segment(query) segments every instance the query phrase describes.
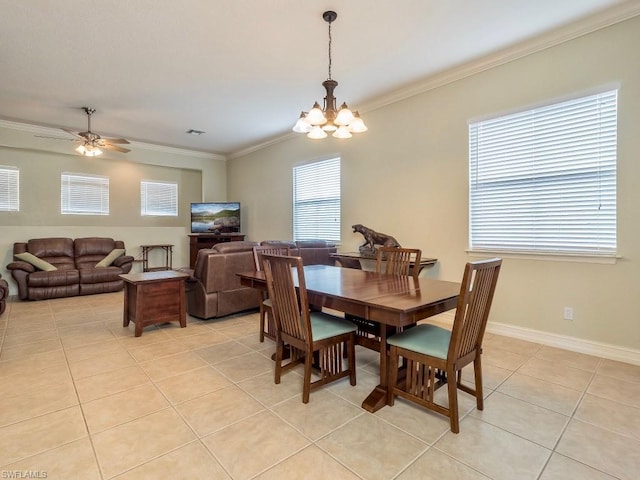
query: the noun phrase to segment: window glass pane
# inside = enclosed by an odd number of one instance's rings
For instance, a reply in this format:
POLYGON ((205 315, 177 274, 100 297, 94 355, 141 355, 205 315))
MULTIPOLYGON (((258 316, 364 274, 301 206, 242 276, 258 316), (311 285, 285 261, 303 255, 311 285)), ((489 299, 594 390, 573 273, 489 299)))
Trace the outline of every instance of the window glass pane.
POLYGON ((294 184, 294 217, 293 222, 294 240, 305 240, 322 239, 336 242, 340 242, 340 158, 326 160, 297 166, 293 168, 294 184))
POLYGON ((61 175, 61 214, 96 215, 109 215, 109 178, 101 176, 63 172, 61 175))
POLYGON ((178 216, 178 187, 177 183, 152 181, 144 179, 141 183, 141 215, 146 216, 178 216))
POLYGON ((470 249, 485 250, 601 255, 614 255, 616 251, 616 159, 617 137, 617 90, 607 92, 470 124, 469 131, 470 153, 470 249))
POLYGON ((11 166, 0 166, 0 211, 19 211, 19 169, 11 166))

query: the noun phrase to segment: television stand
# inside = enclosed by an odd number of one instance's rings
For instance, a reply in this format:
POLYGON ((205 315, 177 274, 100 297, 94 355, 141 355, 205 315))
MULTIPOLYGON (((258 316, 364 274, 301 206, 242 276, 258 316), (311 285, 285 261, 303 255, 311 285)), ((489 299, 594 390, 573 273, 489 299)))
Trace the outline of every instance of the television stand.
POLYGON ((195 263, 199 249, 211 249, 215 244, 234 241, 242 241, 246 238, 244 234, 236 233, 202 233, 198 234, 189 234, 190 254, 190 266, 191 270, 195 267, 195 263))

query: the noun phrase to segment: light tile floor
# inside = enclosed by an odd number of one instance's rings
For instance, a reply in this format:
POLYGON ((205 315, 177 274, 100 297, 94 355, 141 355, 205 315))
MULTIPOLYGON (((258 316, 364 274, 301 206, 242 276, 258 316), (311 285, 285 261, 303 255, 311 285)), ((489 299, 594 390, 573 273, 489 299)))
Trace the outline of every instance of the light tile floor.
MULTIPOLYGON (((352 388, 347 379, 313 392, 308 406, 301 403, 301 378, 298 370, 285 375, 280 385, 273 384, 272 341, 258 342, 258 316, 254 312, 205 322, 191 317, 185 330, 175 324, 147 327, 140 338, 133 337, 133 326, 122 328, 122 293, 35 302, 10 301, 0 321, 0 471, 2 478, 95 479, 417 479, 492 479, 497 480, 640 479, 640 367, 495 335, 486 335, 483 362, 486 401, 484 411, 477 411, 473 397, 459 392, 462 415, 460 435, 451 434, 447 419, 398 399, 394 407, 386 407, 372 415, 359 406, 377 382, 377 353, 357 349, 358 385, 352 388)), ((465 371, 465 381, 472 381, 471 371, 465 371)))

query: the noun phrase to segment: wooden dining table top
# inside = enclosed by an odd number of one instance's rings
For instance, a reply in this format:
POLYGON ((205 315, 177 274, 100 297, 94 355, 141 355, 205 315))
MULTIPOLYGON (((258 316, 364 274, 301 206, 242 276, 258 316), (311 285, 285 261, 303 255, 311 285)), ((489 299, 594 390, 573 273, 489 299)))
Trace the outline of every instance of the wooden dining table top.
MULTIPOLYGON (((374 272, 323 265, 310 265, 304 267, 306 286, 310 304, 330 308, 371 320, 395 326, 405 326, 441 312, 455 308, 460 287, 460 283, 424 278, 420 278, 416 281, 411 277, 381 274, 374 272)), ((258 288, 266 288, 264 271, 238 273, 243 285, 258 288)))

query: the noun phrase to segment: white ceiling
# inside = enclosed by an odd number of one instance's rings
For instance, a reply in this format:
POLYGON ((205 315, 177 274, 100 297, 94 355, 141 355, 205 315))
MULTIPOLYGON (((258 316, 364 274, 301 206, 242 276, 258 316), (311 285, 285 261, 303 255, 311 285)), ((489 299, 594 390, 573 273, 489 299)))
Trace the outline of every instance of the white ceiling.
POLYGON ((336 10, 339 16, 332 26, 333 56, 332 77, 340 83, 335 92, 338 102, 347 101, 352 108, 360 110, 366 122, 366 112, 416 87, 438 73, 505 51, 545 34, 576 24, 601 26, 640 10, 640 0, 155 0, 0 0, 0 119, 84 132, 87 122, 81 106, 96 107, 91 129, 100 135, 122 137, 141 142, 228 155, 288 134, 299 114, 325 95, 321 82, 327 78, 328 48, 327 25, 321 17, 324 10, 336 10), (185 134, 189 128, 207 132, 199 137, 185 134))

